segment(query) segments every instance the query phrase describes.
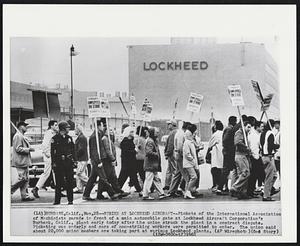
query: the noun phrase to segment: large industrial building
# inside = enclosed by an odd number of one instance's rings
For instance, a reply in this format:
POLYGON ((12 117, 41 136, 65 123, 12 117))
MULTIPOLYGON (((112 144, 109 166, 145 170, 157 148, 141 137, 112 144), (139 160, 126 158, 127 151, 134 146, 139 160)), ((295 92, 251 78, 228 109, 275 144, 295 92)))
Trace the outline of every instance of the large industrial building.
POLYGON ((197 44, 176 44, 172 43, 168 45, 145 45, 129 46, 129 95, 134 94, 136 98, 138 108, 140 108, 145 97, 153 103, 153 119, 166 119, 171 117, 176 99, 178 99, 176 118, 181 119, 190 119, 191 115, 186 109, 189 96, 191 92, 199 93, 205 97, 199 114, 194 114, 192 121, 197 122, 200 120, 208 122, 213 114, 215 119, 219 119, 226 123, 229 115, 238 115, 236 108, 232 107, 230 101, 227 89, 227 85, 236 84, 241 85, 245 106, 241 108, 241 112, 250 115, 260 118, 260 104, 255 94, 251 84, 251 80, 259 81, 264 97, 269 93, 275 94, 268 112, 269 117, 279 117, 279 96, 278 73, 277 66, 263 44, 245 42, 232 44, 220 44, 212 42, 197 44))

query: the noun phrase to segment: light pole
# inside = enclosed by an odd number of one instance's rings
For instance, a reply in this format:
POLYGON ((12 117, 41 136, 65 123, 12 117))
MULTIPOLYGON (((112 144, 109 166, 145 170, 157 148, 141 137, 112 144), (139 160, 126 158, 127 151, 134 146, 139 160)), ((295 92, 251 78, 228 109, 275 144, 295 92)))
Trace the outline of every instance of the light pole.
POLYGON ((72 45, 70 49, 70 56, 71 72, 71 94, 70 98, 71 96, 71 101, 70 114, 69 116, 71 120, 73 117, 73 72, 72 59, 74 51, 75 50, 73 44, 72 45))
POLYGON ((73 43, 70 49, 70 57, 71 73, 71 98, 70 119, 74 118, 73 117, 74 108, 73 103, 73 70, 72 57, 77 55, 80 53, 76 52, 75 53, 75 49, 73 45, 73 43))

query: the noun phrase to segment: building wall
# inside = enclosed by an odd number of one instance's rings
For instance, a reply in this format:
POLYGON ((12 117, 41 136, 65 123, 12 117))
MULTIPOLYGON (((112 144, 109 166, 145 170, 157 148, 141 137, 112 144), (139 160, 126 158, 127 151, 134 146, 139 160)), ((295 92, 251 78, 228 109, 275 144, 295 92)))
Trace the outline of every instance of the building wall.
MULTIPOLYGON (((191 44, 187 45, 151 45, 129 46, 129 94, 135 94, 138 110, 146 97, 153 103, 153 119, 166 119, 172 116, 173 108, 177 97, 179 99, 175 118, 186 119, 198 122, 199 120, 208 122, 212 111, 216 119, 220 119, 226 124, 228 116, 233 115, 237 115, 237 110, 231 106, 227 90, 227 86, 231 84, 241 84, 243 95, 245 103, 245 107, 241 108, 242 113, 253 115, 258 118, 260 117, 260 105, 256 97, 251 84, 251 79, 259 81, 262 86, 264 95, 270 92, 272 87, 278 97, 278 85, 277 68, 275 63, 267 53, 264 45, 251 43, 223 44, 212 44, 206 45, 191 44), (205 61, 208 65, 207 69, 199 70, 164 70, 146 71, 143 66, 154 62, 162 62, 174 61, 205 61), (204 99, 200 114, 191 115, 186 109, 188 98, 191 92, 195 92, 203 95, 204 99), (267 64, 275 71, 271 79, 266 69, 267 64)), ((278 109, 270 112, 270 117, 276 117, 279 113, 278 109)), ((279 108, 278 101, 274 100, 275 106, 279 108)))
MULTIPOLYGON (((45 87, 38 85, 33 85, 11 81, 10 87, 11 89, 10 93, 11 101, 10 99, 11 108, 15 108, 26 109, 28 111, 32 112, 33 108, 33 104, 32 93, 30 90, 35 90, 39 89, 55 91, 59 94, 59 99, 61 110, 61 118, 56 120, 69 120, 70 100, 70 90, 67 88, 57 88, 53 89, 45 87)), ((78 91, 74 90, 74 110, 75 112, 73 120, 77 123, 81 124, 88 128, 92 128, 92 120, 88 118, 87 103, 87 97, 94 96, 98 93, 94 92, 78 91)), ((122 124, 129 121, 124 109, 118 97, 109 98, 110 103, 111 115, 111 126, 114 128, 121 128, 122 124)), ((130 107, 128 99, 127 94, 122 93, 122 99, 125 107, 130 114, 130 107)), ((33 113, 24 115, 24 112, 20 120, 26 120, 31 114, 31 119, 33 113)), ((15 123, 18 121, 18 115, 14 115, 16 110, 14 110, 12 116, 15 123)), ((46 121, 48 119, 43 119, 46 121)))

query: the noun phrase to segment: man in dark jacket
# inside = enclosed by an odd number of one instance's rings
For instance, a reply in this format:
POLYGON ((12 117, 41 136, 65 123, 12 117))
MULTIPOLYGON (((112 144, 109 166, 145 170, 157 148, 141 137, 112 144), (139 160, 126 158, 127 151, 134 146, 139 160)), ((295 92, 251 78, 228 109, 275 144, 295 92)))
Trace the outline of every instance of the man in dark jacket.
POLYGON ((145 155, 146 153, 144 164, 145 176, 145 180, 143 190, 143 200, 153 200, 154 198, 150 196, 149 195, 152 184, 154 184, 154 185, 157 190, 159 194, 159 199, 163 199, 171 195, 165 195, 162 186, 161 181, 159 177, 158 172, 161 172, 161 158, 159 148, 157 142, 158 133, 158 129, 156 128, 150 128, 149 131, 149 136, 146 140, 145 151, 145 155))
POLYGON ((100 147, 102 136, 103 138, 103 130, 104 128, 103 123, 103 119, 101 120, 97 120, 97 133, 95 130, 91 136, 90 135, 89 142, 89 146, 90 156, 92 167, 91 173, 82 197, 83 200, 95 200, 89 196, 97 179, 98 176, 99 178, 97 194, 97 199, 101 199, 103 198, 101 193, 102 191, 106 191, 112 200, 113 200, 117 199, 119 195, 115 193, 115 192, 112 187, 109 183, 106 177, 105 170, 104 171, 101 155, 101 148, 100 151, 100 155, 99 155, 97 147, 97 141, 96 134, 99 134, 98 135, 99 147, 100 147))
POLYGON ((83 133, 83 129, 81 125, 77 125, 75 129, 75 133, 77 137, 75 141, 75 161, 77 162, 76 179, 76 188, 74 189, 74 193, 83 193, 83 189, 86 185, 88 181, 87 170, 88 153, 87 152, 87 139, 85 135, 83 133))
POLYGON ((277 144, 275 144, 275 139, 274 135, 271 130, 271 129, 268 123, 265 127, 263 132, 260 137, 260 148, 262 157, 262 161, 264 166, 265 173, 264 190, 263 201, 274 201, 271 196, 272 195, 271 191, 274 184, 277 178, 276 169, 274 160, 274 156, 275 152, 280 146, 277 144))
POLYGON ((55 190, 55 198, 54 205, 60 204, 61 196, 61 189, 64 184, 64 180, 66 180, 66 187, 68 202, 69 206, 73 204, 73 189, 72 189, 74 177, 73 176, 74 152, 74 144, 72 138, 68 134, 70 127, 68 123, 62 120, 58 125, 59 129, 59 133, 52 138, 51 143, 51 151, 52 169, 54 170, 56 183, 55 190))
POLYGON ((231 170, 233 170, 235 166, 235 156, 234 135, 234 126, 235 126, 237 122, 237 118, 234 116, 230 116, 228 119, 228 126, 224 129, 223 134, 222 140, 223 150, 222 149, 223 155, 223 167, 219 185, 218 184, 218 189, 216 193, 218 195, 227 195, 228 193, 229 192, 223 191, 223 186, 228 183, 228 176, 231 170))
MULTIPOLYGON (((237 170, 238 178, 231 188, 231 192, 233 196, 237 196, 239 200, 240 199, 247 199, 249 198, 247 194, 248 182, 250 174, 250 168, 249 157, 251 152, 249 148, 246 143, 247 139, 247 137, 245 140, 242 128, 241 128, 235 133, 234 140, 234 144, 236 148, 235 159, 236 164, 237 166, 237 170)), ((251 129, 251 125, 250 122, 246 121, 245 120, 244 125, 246 135, 248 134, 251 129)))
MULTIPOLYGON (((104 131, 104 135, 101 140, 101 148, 103 167, 108 181, 111 185, 115 192, 118 193, 120 198, 128 196, 131 193, 125 192, 120 188, 115 170, 115 166, 117 166, 116 153, 116 151, 114 143, 114 137, 111 131, 110 138, 109 140, 108 136, 107 127, 105 125, 104 131)), ((97 193, 101 193, 103 190, 104 192, 103 187, 100 187, 100 191, 97 193)), ((100 198, 105 199, 104 196, 100 196, 97 198, 102 199, 100 198)))
POLYGON ((164 190, 169 190, 172 180, 173 179, 176 172, 176 165, 174 155, 174 138, 177 131, 176 126, 178 125, 177 124, 176 120, 172 120, 174 119, 167 121, 168 129, 170 132, 170 133, 167 139, 164 151, 165 158, 168 160, 168 165, 166 173, 165 183, 164 190))

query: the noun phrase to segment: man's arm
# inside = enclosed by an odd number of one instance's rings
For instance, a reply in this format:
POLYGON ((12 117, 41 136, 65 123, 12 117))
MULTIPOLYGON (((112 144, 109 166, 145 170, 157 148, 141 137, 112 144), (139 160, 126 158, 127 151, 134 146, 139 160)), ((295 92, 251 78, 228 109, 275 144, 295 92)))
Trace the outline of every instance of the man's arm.
POLYGON ((116 160, 110 149, 108 137, 105 136, 102 138, 104 149, 107 155, 110 160, 110 161, 114 162, 116 160))
POLYGON ((240 150, 244 152, 249 152, 249 150, 245 143, 243 135, 244 134, 239 131, 238 130, 235 134, 234 139, 234 145, 238 147, 239 149, 240 150))
POLYGON ((14 146, 17 153, 20 154, 25 154, 25 155, 30 153, 30 148, 28 147, 24 147, 22 141, 23 141, 21 136, 19 135, 15 135, 13 139, 13 146, 14 146))
POLYGON ((153 142, 151 141, 147 141, 146 145, 145 146, 145 150, 146 156, 157 157, 159 156, 158 153, 153 151, 155 147, 153 142))
POLYGON ((93 164, 99 164, 100 162, 99 154, 98 154, 96 142, 96 136, 94 136, 89 139, 89 146, 90 158, 93 164))

